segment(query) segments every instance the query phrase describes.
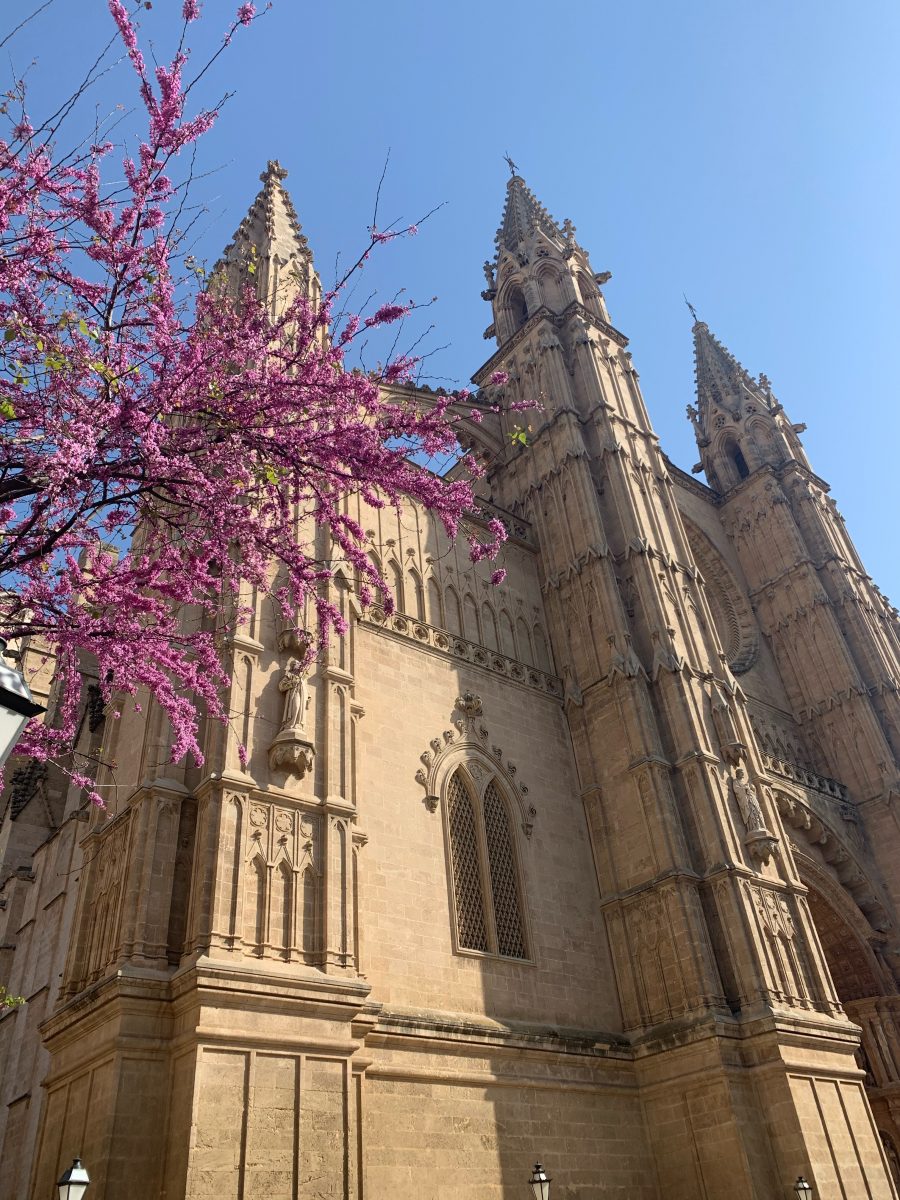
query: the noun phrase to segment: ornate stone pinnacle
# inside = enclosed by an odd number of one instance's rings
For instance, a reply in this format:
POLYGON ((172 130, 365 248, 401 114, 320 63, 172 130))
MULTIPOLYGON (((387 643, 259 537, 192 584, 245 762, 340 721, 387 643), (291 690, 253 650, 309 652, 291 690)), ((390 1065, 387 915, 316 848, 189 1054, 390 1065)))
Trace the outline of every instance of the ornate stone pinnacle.
POLYGON ((280 163, 277 159, 268 161, 265 171, 260 175, 260 179, 264 184, 273 179, 283 181, 288 176, 288 172, 280 163))

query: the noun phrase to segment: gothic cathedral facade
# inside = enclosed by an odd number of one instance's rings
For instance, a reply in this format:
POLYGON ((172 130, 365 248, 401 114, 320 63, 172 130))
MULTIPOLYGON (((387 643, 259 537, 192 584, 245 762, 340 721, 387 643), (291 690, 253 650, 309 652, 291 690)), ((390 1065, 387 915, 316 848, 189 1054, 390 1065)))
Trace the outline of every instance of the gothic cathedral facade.
MULTIPOLYGON (((540 1157, 557 1196, 635 1200, 787 1200, 802 1175, 818 1200, 897 1200, 900 1162, 900 625, 860 562, 836 508, 766 377, 753 378, 699 320, 693 325, 698 393, 690 409, 706 484, 674 467, 657 443, 625 339, 610 319, 602 286, 570 223, 559 226, 514 173, 486 280, 497 350, 474 377, 482 399, 539 399, 526 446, 490 406, 466 431, 486 467, 477 521, 498 514, 509 531, 500 586, 416 508, 357 511, 395 596, 396 612, 360 603, 358 581, 337 562, 328 586, 350 629, 305 679, 291 670, 305 631, 283 626, 260 596, 230 645, 232 729, 208 728, 205 767, 168 763, 169 733, 158 712, 107 714, 89 680, 81 738, 118 765, 101 778, 109 810, 89 810, 52 772, 21 762, 6 793, 0 826, 0 979, 28 1002, 0 1018, 0 1192, 17 1200, 46 1200, 62 1167, 79 1154, 92 1174, 91 1200, 514 1200, 540 1157)), ((238 278, 251 244, 272 303, 288 276, 317 288, 311 255, 275 163, 224 259, 226 274, 238 278)))

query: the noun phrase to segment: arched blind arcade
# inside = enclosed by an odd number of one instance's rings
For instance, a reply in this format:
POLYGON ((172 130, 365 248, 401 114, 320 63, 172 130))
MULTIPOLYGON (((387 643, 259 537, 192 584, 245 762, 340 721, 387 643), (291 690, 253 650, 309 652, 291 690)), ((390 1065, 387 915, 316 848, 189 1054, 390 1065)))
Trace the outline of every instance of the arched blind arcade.
POLYGON ((482 804, 473 797, 461 772, 457 770, 449 781, 447 801, 450 852, 459 948, 478 951, 508 958, 524 959, 528 958, 522 915, 521 893, 509 818, 505 803, 494 780, 487 785, 482 804))

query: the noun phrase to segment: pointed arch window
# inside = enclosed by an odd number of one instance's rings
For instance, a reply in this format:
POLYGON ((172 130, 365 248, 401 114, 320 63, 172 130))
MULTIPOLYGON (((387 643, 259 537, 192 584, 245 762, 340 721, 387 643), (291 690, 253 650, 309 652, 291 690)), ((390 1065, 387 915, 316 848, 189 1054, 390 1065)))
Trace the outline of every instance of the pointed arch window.
POLYGON ((506 299, 506 305, 511 324, 511 334, 524 326, 529 317, 528 307, 522 290, 515 286, 509 289, 506 299))
POLYGON ((447 784, 446 810, 449 852, 458 949, 526 961, 529 957, 526 941, 521 886, 512 829, 506 803, 496 779, 489 780, 480 799, 465 772, 458 767, 447 784))
POLYGON ((731 461, 735 468, 740 479, 746 479, 750 473, 746 459, 739 445, 734 440, 730 440, 726 445, 726 451, 731 461))

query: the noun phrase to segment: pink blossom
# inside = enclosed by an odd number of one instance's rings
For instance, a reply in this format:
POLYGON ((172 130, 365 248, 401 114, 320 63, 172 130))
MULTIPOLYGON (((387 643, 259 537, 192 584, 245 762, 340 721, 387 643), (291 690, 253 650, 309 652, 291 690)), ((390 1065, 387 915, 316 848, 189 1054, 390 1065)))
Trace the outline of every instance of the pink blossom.
POLYGON ((412 307, 411 305, 404 306, 396 304, 384 304, 374 314, 365 321, 366 327, 372 327, 383 324, 393 323, 410 312, 412 307))
MULTIPOLYGON (((315 305, 300 293, 276 313, 249 287, 238 304, 213 286, 186 299, 177 241, 170 236, 181 198, 167 170, 175 157, 212 127, 216 111, 185 112, 184 53, 148 73, 134 24, 121 0, 107 0, 137 81, 146 128, 121 164, 107 164, 112 147, 98 144, 87 159, 55 156, 51 145, 0 140, 0 367, 4 379, 0 426, 0 572, 0 635, 37 637, 56 662, 53 720, 29 724, 18 750, 39 759, 69 755, 83 715, 82 670, 90 662, 113 721, 121 718, 124 700, 139 714, 149 694, 172 728, 171 757, 201 761, 201 714, 227 723, 231 706, 225 649, 246 614, 237 597, 267 594, 286 622, 309 610, 314 654, 347 631, 346 619, 327 590, 331 573, 297 536, 295 511, 312 513, 324 540, 360 581, 360 601, 393 609, 389 587, 370 556, 371 539, 349 514, 358 496, 375 509, 412 502, 432 514, 452 539, 474 501, 470 482, 484 467, 470 455, 466 478, 441 478, 419 465, 407 450, 458 459, 460 423, 482 417, 467 392, 434 394, 425 405, 416 389, 403 387, 420 364, 415 356, 397 356, 383 367, 379 381, 346 368, 344 354, 361 330, 401 321, 412 306, 384 303, 367 320, 352 314, 334 328, 346 296, 339 289, 315 305)), ((507 532, 496 518, 469 539, 472 560, 495 559, 507 532)), ((358 267, 376 246, 399 235, 372 230, 358 267)), ((73 780, 99 802, 89 775, 69 770, 73 780)), ((199 0, 183 0, 184 21, 199 19, 199 0)), ((237 23, 246 26, 256 14, 252 2, 238 8, 237 23)))

